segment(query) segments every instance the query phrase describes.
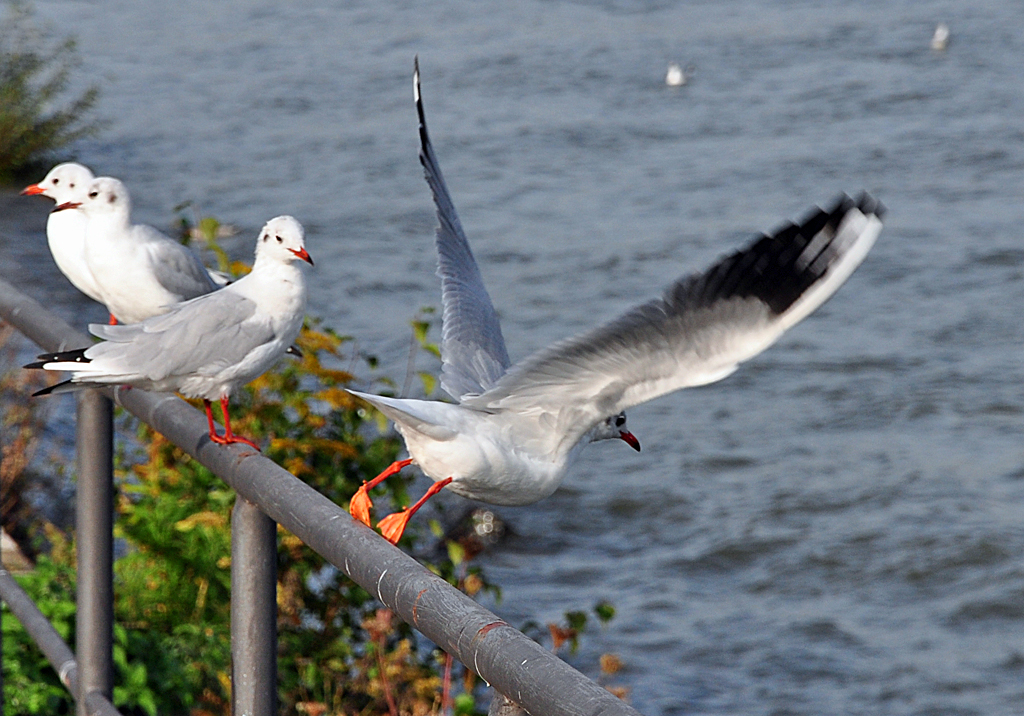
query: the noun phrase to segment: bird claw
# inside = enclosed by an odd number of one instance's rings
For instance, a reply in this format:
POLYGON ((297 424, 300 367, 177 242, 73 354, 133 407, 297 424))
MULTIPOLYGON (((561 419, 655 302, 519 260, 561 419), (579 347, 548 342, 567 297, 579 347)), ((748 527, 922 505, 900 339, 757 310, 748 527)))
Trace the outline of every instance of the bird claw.
POLYGON ((381 519, 378 524, 378 528, 384 538, 396 546, 403 534, 412 512, 408 507, 399 512, 390 514, 381 519))
POLYGON ((246 438, 237 435, 225 436, 221 436, 214 434, 210 436, 212 442, 222 445, 227 445, 237 443, 243 443, 253 448, 258 452, 261 452, 259 446, 246 438))
POLYGON ((373 503, 367 493, 366 484, 365 482, 357 491, 350 501, 349 511, 353 518, 368 526, 371 526, 370 515, 370 509, 373 503))

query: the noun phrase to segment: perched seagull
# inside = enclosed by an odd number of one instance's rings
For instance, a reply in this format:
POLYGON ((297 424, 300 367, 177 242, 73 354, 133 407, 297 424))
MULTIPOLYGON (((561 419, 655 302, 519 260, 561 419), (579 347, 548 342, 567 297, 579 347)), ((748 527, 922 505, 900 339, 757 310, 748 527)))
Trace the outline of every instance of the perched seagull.
POLYGON ((54 212, 79 211, 87 218, 84 247, 85 262, 97 285, 101 299, 113 316, 122 323, 135 323, 166 312, 171 305, 215 291, 219 286, 192 250, 149 226, 130 224, 130 198, 126 186, 116 178, 100 177, 91 182, 82 201, 70 201, 58 205, 54 212))
POLYGON ((100 324, 89 325, 90 333, 104 340, 88 348, 39 356, 39 361, 25 367, 72 372, 72 379, 34 393, 43 395, 106 385, 128 385, 148 390, 179 392, 188 397, 204 399, 211 441, 221 444, 240 442, 257 447, 251 440, 232 434, 227 404, 232 391, 264 373, 282 356, 298 334, 302 324, 306 298, 305 278, 297 260, 314 264, 304 246, 304 232, 300 223, 291 216, 278 216, 264 226, 257 241, 253 268, 249 274, 220 290, 174 305, 168 312, 133 324, 109 326, 100 324), (224 416, 225 436, 216 435, 210 402, 219 398, 224 416))
POLYGON ((435 483, 423 498, 409 508, 386 517, 378 524, 386 538, 397 543, 410 516, 431 496, 446 486, 458 494, 492 504, 529 505, 553 493, 584 446, 597 440, 621 439, 639 451, 639 441, 628 431, 623 410, 679 389, 711 383, 732 374, 740 363, 757 355, 829 298, 862 261, 880 233, 883 207, 866 193, 855 201, 843 194, 829 210, 814 209, 799 225, 790 224, 717 262, 706 271, 681 278, 660 296, 589 332, 554 344, 511 367, 496 314, 445 184, 426 127, 416 67, 413 91, 419 116, 420 156, 440 220, 436 235, 443 303, 442 368, 441 385, 458 403, 390 398, 351 391, 394 421, 412 458, 396 462, 356 492, 349 509, 357 519, 370 524, 368 490, 414 461, 435 483))
MULTIPOLYGON (((82 211, 66 210, 51 212, 47 220, 47 235, 49 248, 59 269, 77 289, 95 301, 103 303, 101 292, 85 261, 85 244, 86 218, 82 211)), ((42 195, 55 201, 57 205, 83 202, 94 175, 87 167, 76 163, 62 163, 52 168, 41 182, 27 186, 21 195, 42 195)))

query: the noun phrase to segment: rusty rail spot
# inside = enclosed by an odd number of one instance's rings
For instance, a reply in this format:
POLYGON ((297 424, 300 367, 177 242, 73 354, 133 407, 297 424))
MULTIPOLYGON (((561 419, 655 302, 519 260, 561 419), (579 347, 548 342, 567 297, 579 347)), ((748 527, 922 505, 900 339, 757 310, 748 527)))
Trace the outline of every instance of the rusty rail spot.
POLYGON ((494 629, 501 626, 510 626, 502 620, 498 620, 488 624, 481 628, 477 633, 476 638, 481 638, 494 629))
POLYGON ((415 625, 418 621, 418 603, 420 599, 429 589, 425 588, 418 593, 414 601, 412 611, 413 621, 415 625))

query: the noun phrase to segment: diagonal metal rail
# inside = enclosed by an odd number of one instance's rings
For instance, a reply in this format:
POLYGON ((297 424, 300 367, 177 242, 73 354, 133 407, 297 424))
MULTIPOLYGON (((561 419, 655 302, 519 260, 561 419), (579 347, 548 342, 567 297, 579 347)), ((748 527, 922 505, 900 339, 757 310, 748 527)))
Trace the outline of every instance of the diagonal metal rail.
MULTIPOLYGON (((495 689, 535 716, 639 716, 637 711, 423 567, 312 488, 254 450, 241 445, 219 446, 209 440, 204 416, 174 395, 113 388, 102 391, 209 468, 247 501, 295 535, 445 651, 453 655, 495 689)), ((88 338, 0 279, 0 315, 47 351, 88 346, 88 338)), ((268 641, 265 632, 234 649, 236 634, 232 634, 233 654, 251 654, 258 644, 268 641)), ((266 608, 263 588, 255 585, 246 606, 255 614, 266 608)), ((245 697, 258 706, 252 713, 276 713, 257 693, 245 697)), ((254 535, 254 546, 237 548, 239 553, 261 554, 254 535)), ((232 568, 260 571, 254 564, 236 565, 233 559, 232 568)), ((253 669, 265 668, 258 657, 250 660, 253 669)), ((235 673, 236 688, 246 681, 235 673)))
MULTIPOLYGON (((79 694, 79 668, 74 656, 53 627, 7 570, 0 565, 0 597, 38 645, 64 685, 74 694, 79 694)), ((100 693, 93 692, 87 694, 83 702, 89 713, 101 716, 121 716, 120 712, 100 693)))

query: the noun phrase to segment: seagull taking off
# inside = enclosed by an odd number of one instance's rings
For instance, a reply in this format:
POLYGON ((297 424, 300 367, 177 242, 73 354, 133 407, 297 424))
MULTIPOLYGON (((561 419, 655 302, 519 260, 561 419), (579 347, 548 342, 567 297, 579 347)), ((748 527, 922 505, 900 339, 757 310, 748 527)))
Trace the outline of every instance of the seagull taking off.
POLYGON ((306 295, 305 276, 297 261, 313 262, 304 246, 304 232, 300 223, 291 216, 278 216, 264 226, 257 241, 254 266, 249 274, 220 290, 174 305, 168 312, 133 324, 108 326, 100 324, 89 325, 90 333, 104 340, 88 348, 39 356, 39 361, 25 367, 73 372, 71 379, 35 393, 43 395, 106 385, 128 385, 152 391, 174 391, 204 401, 211 441, 222 444, 241 442, 258 449, 252 441, 232 433, 227 406, 231 392, 265 372, 283 355, 299 333, 305 310, 306 295), (225 435, 216 434, 210 401, 219 399, 224 417, 225 435))
POLYGON ((450 197, 428 135, 420 93, 418 63, 414 75, 414 94, 419 117, 420 159, 435 202, 440 225, 436 234, 443 303, 442 368, 441 385, 458 403, 390 398, 351 391, 394 421, 412 458, 396 462, 358 490, 349 507, 353 516, 370 525, 368 490, 413 462, 436 483, 411 507, 385 517, 378 525, 389 542, 398 542, 410 517, 428 498, 447 486, 459 495, 493 504, 524 505, 552 495, 580 451, 590 442, 619 438, 639 451, 639 443, 627 428, 624 410, 678 389, 708 384, 725 378, 827 300, 862 262, 881 230, 882 205, 865 193, 856 201, 843 194, 828 210, 814 209, 800 224, 789 224, 727 256, 703 272, 680 278, 661 295, 592 330, 555 344, 511 366, 498 320, 450 197))

